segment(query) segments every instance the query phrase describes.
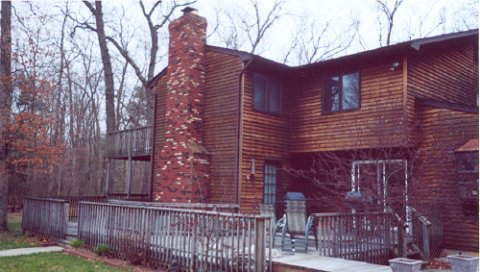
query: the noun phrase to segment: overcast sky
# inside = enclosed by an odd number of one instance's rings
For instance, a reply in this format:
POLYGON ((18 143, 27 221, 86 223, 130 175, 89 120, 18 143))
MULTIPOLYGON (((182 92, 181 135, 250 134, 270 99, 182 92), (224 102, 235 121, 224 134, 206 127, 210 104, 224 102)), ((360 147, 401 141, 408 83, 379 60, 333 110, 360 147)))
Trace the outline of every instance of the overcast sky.
MULTIPOLYGON (((378 22, 377 18, 379 14, 375 0, 287 0, 282 12, 283 16, 272 28, 265 38, 265 42, 257 53, 276 60, 280 61, 282 54, 290 44, 289 39, 294 36, 303 20, 314 21, 320 31, 322 26, 329 22, 329 32, 324 39, 335 39, 345 33, 355 18, 359 23, 359 35, 352 45, 350 49, 342 53, 343 54, 376 48, 380 45, 378 39, 378 22)), ((392 43, 396 43, 411 39, 464 30, 468 28, 478 28, 478 2, 474 0, 405 0, 396 16, 392 39, 392 43), (437 25, 442 19, 446 22, 438 27, 437 25)), ((199 14, 207 18, 209 22, 209 32, 214 25, 216 14, 225 10, 237 13, 244 13, 253 15, 253 9, 248 0, 199 0, 194 6, 199 10, 199 14)), ((273 0, 262 0, 259 1, 264 12, 270 9, 274 2, 273 0)), ((212 44, 223 45, 214 34, 208 42, 212 44)), ((180 11, 175 15, 180 17, 180 11)), ((390 5, 395 1, 388 1, 390 5)))

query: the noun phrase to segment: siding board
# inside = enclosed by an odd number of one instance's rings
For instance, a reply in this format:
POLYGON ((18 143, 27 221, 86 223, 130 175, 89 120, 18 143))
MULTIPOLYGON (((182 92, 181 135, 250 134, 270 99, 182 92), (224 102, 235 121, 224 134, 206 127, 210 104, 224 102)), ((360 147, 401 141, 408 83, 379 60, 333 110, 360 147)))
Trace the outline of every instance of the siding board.
POLYGON ((235 201, 234 188, 236 156, 237 135, 238 89, 238 76, 242 68, 242 63, 237 57, 213 51, 207 49, 206 83, 205 100, 205 123, 204 138, 205 146, 210 154, 210 203, 232 203, 235 201))
POLYGON ((478 138, 478 114, 462 112, 444 109, 425 107, 418 107, 417 114, 421 124, 421 128, 419 132, 422 136, 418 146, 420 154, 416 168, 416 173, 415 197, 417 201, 422 200, 432 203, 439 203, 443 213, 444 247, 452 249, 478 251, 478 215, 470 216, 463 215, 462 207, 463 201, 460 196, 460 188, 457 181, 462 180, 456 170, 455 150, 471 139, 478 138))
POLYGON ((307 78, 305 84, 293 92, 297 94, 294 99, 292 130, 292 152, 298 153, 303 152, 311 152, 328 151, 363 148, 374 148, 379 147, 379 142, 391 146, 402 146, 405 142, 405 129, 403 119, 403 79, 401 69, 394 71, 389 70, 391 63, 368 68, 360 69, 361 108, 353 111, 328 114, 322 113, 321 106, 322 100, 323 78, 325 74, 318 73, 315 78, 307 78))

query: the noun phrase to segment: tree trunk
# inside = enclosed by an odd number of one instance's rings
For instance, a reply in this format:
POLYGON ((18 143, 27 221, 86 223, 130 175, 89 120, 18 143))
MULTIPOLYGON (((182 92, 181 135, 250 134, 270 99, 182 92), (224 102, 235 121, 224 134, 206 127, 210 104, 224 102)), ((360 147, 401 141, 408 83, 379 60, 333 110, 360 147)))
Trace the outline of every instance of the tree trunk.
POLYGON ((106 118, 107 132, 112 132, 116 130, 115 112, 114 105, 114 81, 111 61, 107 45, 103 16, 102 5, 102 1, 95 1, 95 8, 93 8, 92 4, 84 0, 84 3, 90 10, 95 17, 96 23, 96 31, 98 38, 100 49, 104 73, 105 87, 106 118))
POLYGON ((1 6, 1 17, 0 24, 1 30, 0 38, 1 42, 0 57, 0 232, 8 231, 7 219, 8 207, 8 182, 7 155, 6 134, 4 130, 8 122, 10 121, 12 97, 11 74, 11 11, 12 7, 10 1, 2 1, 1 6))

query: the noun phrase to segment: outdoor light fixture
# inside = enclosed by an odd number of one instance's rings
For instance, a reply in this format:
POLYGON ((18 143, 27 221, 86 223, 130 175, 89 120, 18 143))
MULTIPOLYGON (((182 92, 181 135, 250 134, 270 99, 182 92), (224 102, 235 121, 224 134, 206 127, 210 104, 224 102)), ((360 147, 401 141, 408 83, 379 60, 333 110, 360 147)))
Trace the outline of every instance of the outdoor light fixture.
POLYGON ((247 181, 249 181, 253 180, 253 178, 255 174, 255 159, 252 159, 251 162, 250 168, 250 172, 246 177, 247 181))
POLYGON ((400 65, 400 63, 396 61, 394 62, 393 62, 391 67, 390 70, 393 71, 397 70, 400 65))

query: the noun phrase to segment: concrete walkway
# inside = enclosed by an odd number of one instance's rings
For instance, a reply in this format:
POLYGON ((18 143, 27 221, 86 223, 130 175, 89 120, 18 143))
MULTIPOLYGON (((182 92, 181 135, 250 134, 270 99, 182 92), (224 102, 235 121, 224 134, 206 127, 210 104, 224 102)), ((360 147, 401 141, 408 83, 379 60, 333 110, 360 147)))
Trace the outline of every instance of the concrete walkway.
POLYGON ((63 252, 63 247, 53 246, 49 246, 47 247, 39 247, 25 248, 21 248, 5 250, 0 251, 0 257, 6 257, 15 256, 28 255, 38 253, 40 253, 63 252))
POLYGON ((286 270, 278 269, 281 271, 314 271, 337 272, 392 272, 391 268, 388 266, 372 264, 364 262, 341 259, 337 258, 318 256, 318 253, 314 252, 307 252, 309 253, 282 254, 282 255, 272 259, 274 268, 279 268, 281 267, 286 270))

